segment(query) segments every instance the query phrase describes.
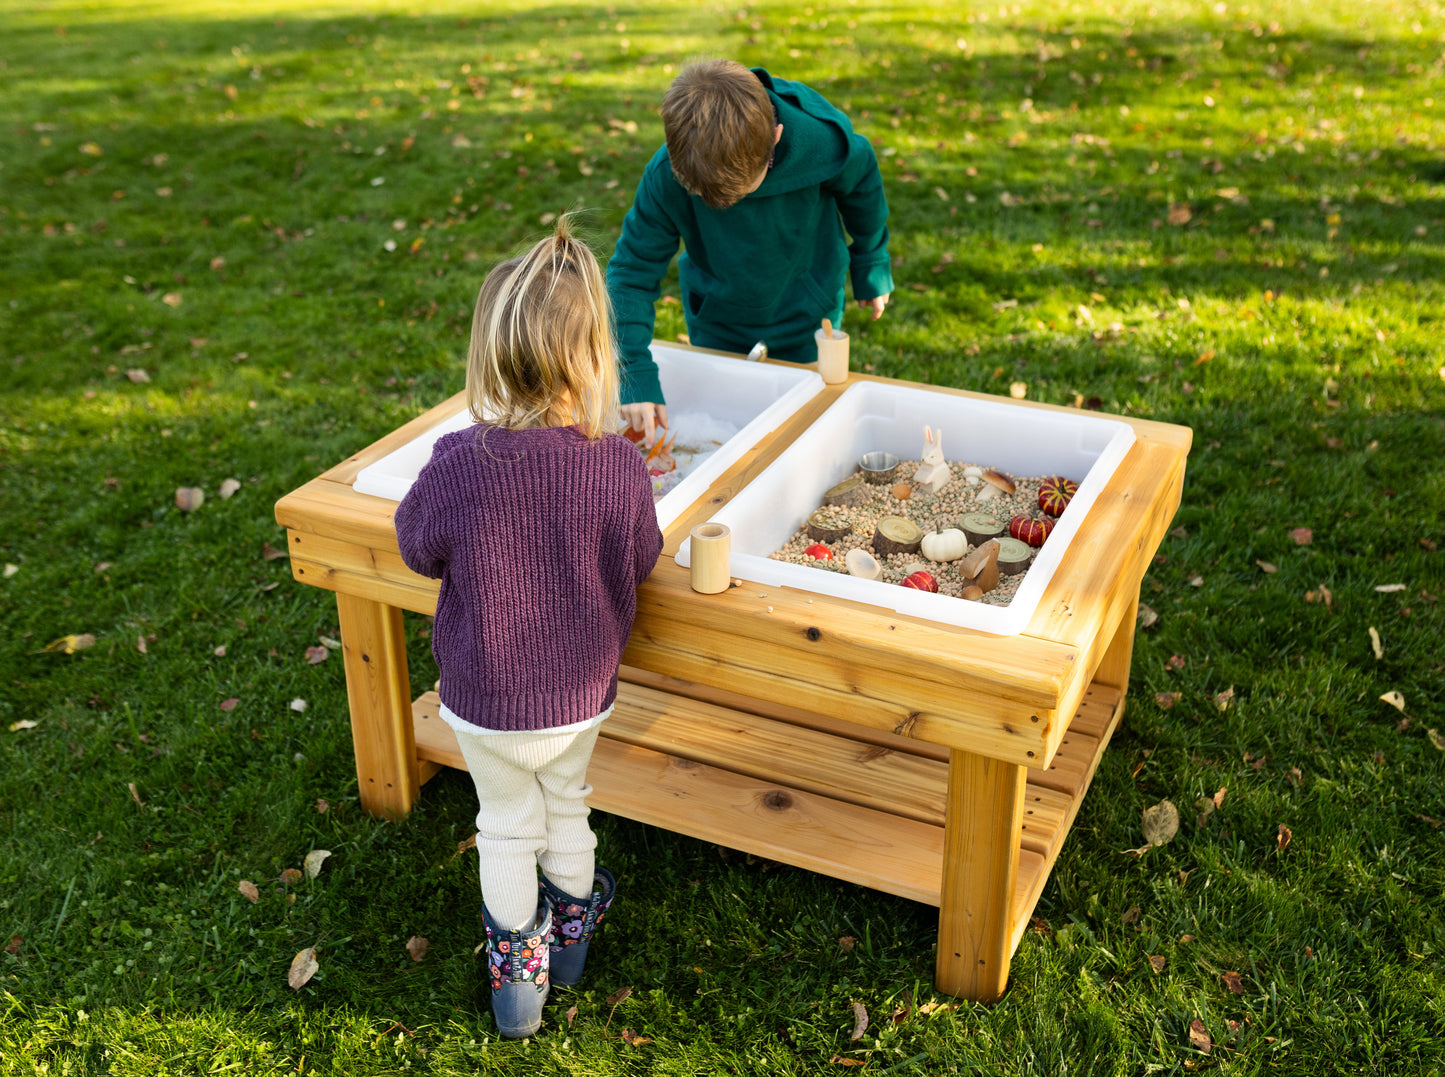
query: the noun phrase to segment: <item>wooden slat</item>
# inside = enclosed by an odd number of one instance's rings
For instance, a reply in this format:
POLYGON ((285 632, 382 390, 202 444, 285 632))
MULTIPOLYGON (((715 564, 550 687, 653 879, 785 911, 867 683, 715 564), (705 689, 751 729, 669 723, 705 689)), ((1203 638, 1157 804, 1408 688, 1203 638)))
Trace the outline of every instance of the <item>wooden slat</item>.
POLYGON ((393 542, 390 548, 374 549, 310 532, 287 530, 287 544, 290 552, 293 577, 300 582, 429 615, 435 613, 440 581, 415 574, 407 568, 393 542))

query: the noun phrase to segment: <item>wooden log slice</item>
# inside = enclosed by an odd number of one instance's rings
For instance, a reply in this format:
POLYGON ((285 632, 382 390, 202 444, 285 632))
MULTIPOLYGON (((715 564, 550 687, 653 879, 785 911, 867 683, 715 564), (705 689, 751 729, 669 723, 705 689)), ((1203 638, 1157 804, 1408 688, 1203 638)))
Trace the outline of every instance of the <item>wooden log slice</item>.
POLYGON ((852 533, 852 523, 847 514, 839 511, 835 508, 826 508, 815 511, 807 520, 806 531, 810 538, 822 543, 833 543, 852 533))
POLYGON ((884 516, 878 521, 871 545, 876 552, 883 556, 904 553, 916 553, 920 549, 923 533, 919 527, 910 520, 897 516, 884 516))
POLYGON ((1000 545, 998 560, 998 569, 1005 575, 1018 575, 1026 570, 1033 552, 1028 544, 1014 538, 999 539, 1000 545))
POLYGON ((977 546, 1006 533, 1006 523, 998 518, 987 513, 976 512, 963 515, 958 519, 957 524, 964 532, 971 544, 977 546))
POLYGON ((862 476, 855 473, 823 493, 822 502, 824 506, 838 505, 855 507, 867 499, 869 492, 862 476))

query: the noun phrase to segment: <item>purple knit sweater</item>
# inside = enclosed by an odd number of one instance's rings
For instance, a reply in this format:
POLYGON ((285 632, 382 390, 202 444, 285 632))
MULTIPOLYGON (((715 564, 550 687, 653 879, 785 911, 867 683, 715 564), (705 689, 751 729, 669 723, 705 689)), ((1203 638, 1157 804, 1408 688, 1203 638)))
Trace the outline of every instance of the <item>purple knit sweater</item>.
POLYGON ((650 573, 663 547, 644 461, 633 444, 615 434, 590 442, 574 427, 511 431, 493 426, 478 426, 443 436, 394 516, 401 555, 413 572, 442 580, 431 647, 441 673, 441 701, 463 720, 493 730, 536 731, 586 720, 602 712, 615 700, 618 665, 636 613, 636 588, 650 573))

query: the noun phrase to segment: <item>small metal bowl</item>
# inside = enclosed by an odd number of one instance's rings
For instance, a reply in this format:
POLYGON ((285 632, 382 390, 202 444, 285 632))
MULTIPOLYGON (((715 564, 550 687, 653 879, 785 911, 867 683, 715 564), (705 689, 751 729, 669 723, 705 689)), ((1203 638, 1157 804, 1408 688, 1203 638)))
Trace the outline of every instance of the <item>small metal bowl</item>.
POLYGON ((867 482, 871 484, 882 484, 891 482, 900 469, 900 458, 890 452, 874 451, 863 455, 859 462, 860 471, 867 482))

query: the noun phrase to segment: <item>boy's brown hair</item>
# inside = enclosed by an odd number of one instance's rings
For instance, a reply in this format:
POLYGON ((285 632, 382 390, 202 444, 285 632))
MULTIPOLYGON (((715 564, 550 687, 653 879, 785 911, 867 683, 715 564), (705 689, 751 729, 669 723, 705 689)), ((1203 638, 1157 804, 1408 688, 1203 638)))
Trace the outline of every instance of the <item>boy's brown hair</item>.
POLYGON ((667 90, 660 108, 673 175, 686 190, 701 197, 711 208, 720 209, 733 205, 746 194, 766 167, 774 144, 775 113, 767 92, 754 72, 733 60, 703 60, 687 65, 667 90))

